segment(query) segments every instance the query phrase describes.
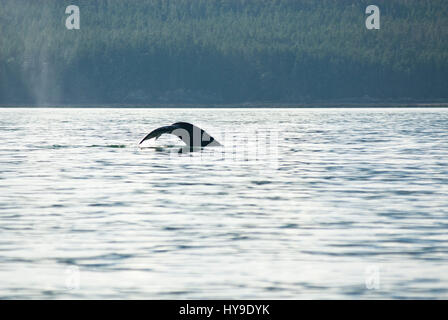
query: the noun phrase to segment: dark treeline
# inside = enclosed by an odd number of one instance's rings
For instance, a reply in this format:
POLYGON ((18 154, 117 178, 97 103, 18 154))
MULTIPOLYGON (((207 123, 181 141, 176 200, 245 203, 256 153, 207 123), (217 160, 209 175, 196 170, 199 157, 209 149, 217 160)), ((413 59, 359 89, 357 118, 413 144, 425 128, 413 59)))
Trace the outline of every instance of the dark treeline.
POLYGON ((448 6, 445 0, 339 0, 145 0, 133 1, 111 0, 39 0, 0 0, 0 104, 103 104, 110 103, 146 104, 159 103, 226 103, 271 101, 280 102, 306 102, 337 99, 405 99, 428 100, 448 97, 448 6), (365 7, 373 3, 381 8, 381 30, 367 30, 365 26, 365 7), (65 29, 65 7, 72 4, 79 6, 81 14, 81 30, 65 29))

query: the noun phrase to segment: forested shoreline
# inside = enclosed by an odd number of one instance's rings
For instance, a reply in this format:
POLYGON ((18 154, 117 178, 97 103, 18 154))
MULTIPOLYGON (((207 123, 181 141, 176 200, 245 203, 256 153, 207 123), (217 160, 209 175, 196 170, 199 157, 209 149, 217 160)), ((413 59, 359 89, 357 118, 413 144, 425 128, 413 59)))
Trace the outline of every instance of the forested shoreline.
POLYGON ((444 0, 374 0, 381 10, 381 30, 367 30, 365 26, 365 9, 372 1, 253 0, 149 0, 145 1, 89 0, 66 1, 54 0, 33 1, 2 0, 0 6, 0 104, 140 104, 218 104, 256 102, 295 103, 310 103, 317 101, 353 99, 378 101, 395 99, 430 101, 448 99, 448 7, 444 0), (67 30, 65 8, 72 4, 80 6, 81 30, 67 30))

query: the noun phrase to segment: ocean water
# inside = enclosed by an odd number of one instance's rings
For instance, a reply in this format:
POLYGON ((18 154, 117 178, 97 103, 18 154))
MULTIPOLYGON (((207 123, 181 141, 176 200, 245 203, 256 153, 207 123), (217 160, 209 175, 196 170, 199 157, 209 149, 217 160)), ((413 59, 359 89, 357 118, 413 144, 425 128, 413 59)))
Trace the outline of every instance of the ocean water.
POLYGON ((30 109, 0 109, 0 298, 89 299, 214 299, 335 299, 448 298, 448 109, 30 109), (139 148, 138 143, 151 129, 178 121, 188 121, 200 126, 225 146, 178 154, 182 143, 174 137, 164 136, 139 148))

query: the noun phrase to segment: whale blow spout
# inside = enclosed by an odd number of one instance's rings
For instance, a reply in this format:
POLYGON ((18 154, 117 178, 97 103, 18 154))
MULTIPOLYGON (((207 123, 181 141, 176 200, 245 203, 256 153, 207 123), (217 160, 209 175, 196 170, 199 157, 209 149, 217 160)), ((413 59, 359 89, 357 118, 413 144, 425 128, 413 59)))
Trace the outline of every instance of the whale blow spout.
POLYGON ((177 122, 171 125, 158 128, 152 131, 148 134, 141 140, 139 144, 141 144, 145 141, 154 138, 157 140, 162 134, 172 134, 176 136, 182 140, 188 147, 195 147, 218 146, 222 146, 219 142, 202 129, 190 123, 184 122, 177 122))

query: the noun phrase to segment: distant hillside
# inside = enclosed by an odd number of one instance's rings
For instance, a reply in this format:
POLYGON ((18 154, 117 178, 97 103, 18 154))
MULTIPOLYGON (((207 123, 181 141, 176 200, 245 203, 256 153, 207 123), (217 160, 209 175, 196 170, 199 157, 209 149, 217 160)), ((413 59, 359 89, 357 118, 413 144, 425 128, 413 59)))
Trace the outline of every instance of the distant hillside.
POLYGON ((0 4, 0 104, 43 104, 122 103, 133 104, 168 103, 231 103, 251 101, 300 102, 349 98, 376 99, 427 99, 448 98, 448 6, 446 0, 340 0, 146 0, 133 1, 111 0, 40 0, 2 0, 0 4), (381 30, 367 30, 365 26, 365 7, 374 3, 381 8, 381 30), (81 30, 65 29, 65 7, 72 4, 79 6, 81 14, 81 30))

